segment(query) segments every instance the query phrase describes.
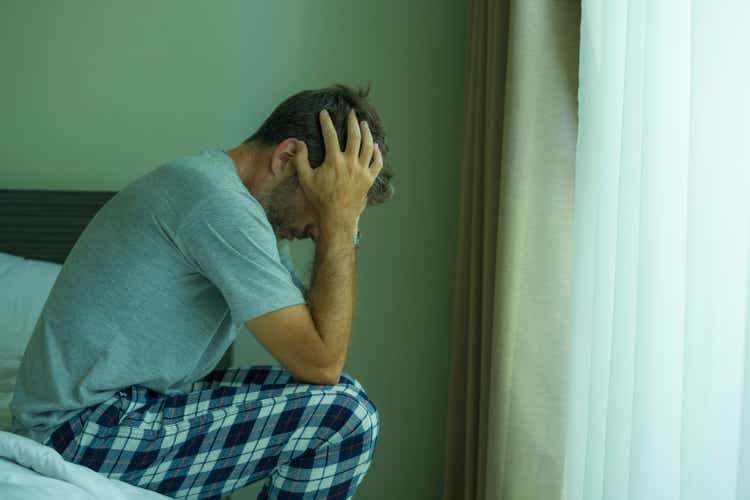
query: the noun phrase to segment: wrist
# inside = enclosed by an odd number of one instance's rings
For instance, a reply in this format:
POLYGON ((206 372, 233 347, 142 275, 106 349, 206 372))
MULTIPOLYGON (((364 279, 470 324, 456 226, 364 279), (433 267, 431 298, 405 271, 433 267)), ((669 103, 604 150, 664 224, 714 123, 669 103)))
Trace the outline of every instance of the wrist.
POLYGON ((353 241, 358 231, 358 225, 357 221, 345 220, 334 220, 330 219, 322 223, 321 222, 320 231, 322 237, 333 238, 344 238, 353 241))

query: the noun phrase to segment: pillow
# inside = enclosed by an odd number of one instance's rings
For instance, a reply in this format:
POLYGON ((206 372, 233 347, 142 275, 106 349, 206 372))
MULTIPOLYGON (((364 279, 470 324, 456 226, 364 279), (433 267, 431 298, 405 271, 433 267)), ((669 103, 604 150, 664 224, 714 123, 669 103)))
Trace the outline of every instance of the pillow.
POLYGON ((22 257, 6 253, 0 252, 0 275, 6 273, 8 269, 26 260, 22 257))
POLYGON ((14 390, 17 373, 27 344, 32 334, 38 318, 61 269, 61 264, 25 258, 0 252, 0 430, 10 430, 10 415, 9 404, 14 390))
POLYGON ((22 357, 41 311, 62 267, 61 264, 38 260, 28 259, 0 252, 0 323, 0 362, 22 357))
MULTIPOLYGON (((10 409, 10 403, 14 392, 10 392, 0 392, 0 431, 6 431, 10 432, 12 429, 12 415, 10 409)), ((12 385, 15 383, 15 378, 8 382, 12 385)))

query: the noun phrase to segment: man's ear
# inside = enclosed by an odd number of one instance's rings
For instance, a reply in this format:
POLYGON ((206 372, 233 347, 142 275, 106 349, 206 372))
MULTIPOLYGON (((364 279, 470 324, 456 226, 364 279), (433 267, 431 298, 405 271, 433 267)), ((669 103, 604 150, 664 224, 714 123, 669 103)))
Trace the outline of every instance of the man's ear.
POLYGON ((283 175, 284 171, 288 168, 287 165, 293 169, 294 169, 294 165, 288 165, 288 163, 294 156, 297 150, 296 146, 297 142, 294 138, 287 138, 275 147, 271 160, 271 170, 274 176, 278 176, 283 175))

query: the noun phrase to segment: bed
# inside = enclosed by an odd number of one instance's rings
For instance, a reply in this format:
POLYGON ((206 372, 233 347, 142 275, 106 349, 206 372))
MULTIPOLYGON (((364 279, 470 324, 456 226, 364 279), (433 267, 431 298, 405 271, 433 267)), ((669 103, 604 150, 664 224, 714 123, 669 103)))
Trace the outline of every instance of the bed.
MULTIPOLYGON (((7 190, 0 190, 0 257, 0 277, 17 280, 12 286, 0 286, 0 309, 5 328, 0 334, 0 495, 3 500, 32 500, 64 497, 68 500, 91 499, 167 499, 163 495, 119 481, 108 478, 85 467, 64 461, 55 450, 27 438, 10 433, 10 415, 8 407, 18 365, 35 320, 67 255, 91 218, 117 192, 107 191, 41 190, 7 190), (15 323, 13 317, 20 318, 15 323)), ((219 363, 219 367, 231 366, 232 352, 231 347, 219 363)))

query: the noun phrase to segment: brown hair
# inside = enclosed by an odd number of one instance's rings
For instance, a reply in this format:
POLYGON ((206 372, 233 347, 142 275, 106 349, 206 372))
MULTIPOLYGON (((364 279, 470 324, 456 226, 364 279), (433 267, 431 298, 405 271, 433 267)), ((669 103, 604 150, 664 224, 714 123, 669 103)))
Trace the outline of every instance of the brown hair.
POLYGON ((331 116, 341 148, 345 148, 347 136, 347 116, 350 110, 354 108, 358 121, 367 121, 374 140, 378 144, 383 157, 383 168, 368 192, 368 205, 379 205, 392 197, 394 189, 389 180, 394 176, 388 160, 389 147, 386 142, 383 124, 375 108, 368 102, 367 97, 370 91, 370 84, 367 88, 357 90, 341 84, 336 84, 322 89, 302 91, 288 98, 278 105, 257 131, 243 143, 255 142, 267 146, 274 146, 291 137, 305 142, 308 150, 308 159, 312 168, 317 168, 323 162, 325 155, 325 145, 319 120, 319 112, 325 108, 331 116))

